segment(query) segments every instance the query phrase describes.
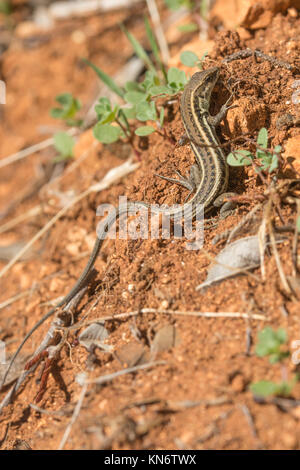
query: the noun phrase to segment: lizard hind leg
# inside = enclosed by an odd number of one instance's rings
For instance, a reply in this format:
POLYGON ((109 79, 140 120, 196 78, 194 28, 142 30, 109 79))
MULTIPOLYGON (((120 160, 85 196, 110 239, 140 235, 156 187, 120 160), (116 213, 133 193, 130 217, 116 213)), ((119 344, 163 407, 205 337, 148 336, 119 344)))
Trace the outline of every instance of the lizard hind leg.
POLYGON ((236 202, 230 199, 238 195, 232 192, 226 192, 219 195, 214 201, 213 206, 220 209, 219 215, 209 218, 205 218, 205 224, 208 224, 207 229, 210 229, 218 226, 220 220, 224 219, 233 214, 234 214, 236 206, 236 202))
POLYGON ((162 175, 158 174, 154 175, 157 176, 167 181, 180 185, 189 190, 189 192, 184 201, 184 203, 185 203, 193 192, 195 192, 201 180, 201 173, 200 169, 198 165, 195 164, 191 166, 189 174, 188 171, 185 178, 180 172, 176 170, 175 173, 178 175, 179 179, 166 177, 162 175))
POLYGON ((235 212, 236 202, 231 199, 236 196, 237 196, 237 194, 232 192, 227 192, 219 195, 215 200, 213 204, 215 207, 219 207, 220 209, 220 219, 224 219, 235 212))

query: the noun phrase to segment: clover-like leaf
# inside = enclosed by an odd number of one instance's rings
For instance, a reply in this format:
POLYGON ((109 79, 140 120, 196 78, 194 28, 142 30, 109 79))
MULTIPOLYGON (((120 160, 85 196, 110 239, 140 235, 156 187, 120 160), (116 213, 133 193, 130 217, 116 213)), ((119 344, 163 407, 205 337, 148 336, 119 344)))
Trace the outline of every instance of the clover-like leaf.
POLYGON ((251 165, 253 157, 251 153, 251 152, 241 149, 243 150, 237 150, 228 154, 227 159, 227 163, 231 166, 244 166, 251 165))
POLYGON ((140 84, 137 82, 132 81, 128 81, 127 83, 126 81, 125 88, 126 92, 133 91, 143 91, 143 90, 140 84))
POLYGON ((280 328, 276 331, 271 327, 265 327, 258 335, 258 342, 255 350, 256 354, 260 357, 269 356, 270 363, 275 363, 280 361, 289 356, 289 351, 281 351, 281 345, 287 342, 287 335, 284 329, 280 328))
POLYGON ((120 109, 120 118, 123 113, 127 119, 135 119, 136 117, 136 108, 134 105, 133 107, 127 108, 124 107, 120 109))
POLYGON ((190 51, 183 51, 180 55, 180 60, 182 64, 187 66, 189 67, 193 67, 199 62, 199 58, 198 57, 194 52, 190 51))
POLYGON ((139 91, 130 91, 126 93, 125 92, 124 98, 128 103, 133 104, 137 104, 143 101, 146 101, 147 97, 147 94, 144 93, 139 91))
POLYGON ((151 96, 162 95, 168 95, 173 93, 173 90, 169 87, 166 85, 160 85, 156 86, 157 85, 150 87, 149 90, 148 90, 151 96))
POLYGON ((52 118, 59 119, 63 119, 65 116, 65 110, 61 108, 52 108, 50 111, 50 115, 52 118))
POLYGON ((272 156, 272 157, 269 168, 269 173, 271 173, 278 168, 278 164, 279 160, 278 161, 278 156, 275 152, 272 156))
POLYGON ((113 126, 109 124, 104 124, 98 123, 94 126, 93 131, 94 137, 101 142, 105 144, 109 144, 114 142, 118 140, 120 138, 121 134, 121 130, 119 127, 113 126))
POLYGON ((78 99, 74 98, 71 93, 62 93, 64 94, 57 95, 55 99, 62 107, 60 108, 51 108, 50 113, 51 117, 58 119, 72 119, 75 115, 77 111, 81 108, 81 105, 78 99))
POLYGON ((71 136, 64 132, 59 132, 54 135, 54 145, 56 149, 59 153, 62 158, 60 159, 64 159, 69 158, 73 156, 73 148, 75 143, 73 138, 71 136))
POLYGON ((155 128, 151 126, 141 126, 135 130, 135 134, 139 136, 147 136, 154 132, 155 132, 155 128))
POLYGON ((286 397, 290 395, 292 390, 294 386, 297 381, 296 375, 290 382, 284 381, 277 383, 270 381, 263 380, 250 385, 250 389, 254 395, 259 396, 265 397, 270 396, 281 396, 286 397))
POLYGON ((157 115, 155 106, 154 102, 148 102, 144 101, 139 103, 136 106, 136 116, 138 120, 143 121, 151 120, 155 120, 157 119, 157 115))
POLYGON ((167 77, 168 81, 168 83, 174 90, 179 91, 184 88, 184 87, 187 82, 187 78, 185 72, 174 67, 171 67, 168 71, 167 77))
POLYGON ((263 380, 258 382, 257 382, 250 385, 250 389, 254 395, 266 397, 267 396, 276 394, 277 386, 274 382, 270 381, 263 380))
POLYGON ((268 132, 266 128, 261 128, 258 134, 257 140, 257 144, 263 148, 266 149, 268 145, 268 132))
POLYGON ((151 71, 147 71, 145 75, 145 78, 141 85, 146 91, 149 91, 152 87, 157 86, 159 86, 161 83, 159 78, 155 73, 151 71))
POLYGON ((102 96, 99 100, 98 104, 95 105, 95 111, 97 115, 99 122, 103 124, 106 123, 112 122, 115 118, 116 114, 118 110, 118 106, 116 106, 113 110, 111 104, 108 98, 102 96))

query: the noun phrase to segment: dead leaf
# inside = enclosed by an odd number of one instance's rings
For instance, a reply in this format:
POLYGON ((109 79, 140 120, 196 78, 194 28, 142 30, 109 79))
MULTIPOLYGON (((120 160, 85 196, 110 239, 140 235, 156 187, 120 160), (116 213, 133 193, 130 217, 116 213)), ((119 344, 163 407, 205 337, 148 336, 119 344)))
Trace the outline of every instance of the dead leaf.
MULTIPOLYGON (((5 382, 5 386, 9 384, 18 378, 23 371, 24 367, 30 356, 29 355, 25 355, 25 356, 20 354, 16 359, 13 364, 7 377, 5 382)), ((11 358, 7 358, 6 362, 4 364, 0 363, 0 383, 2 383, 3 378, 8 367, 11 358)))
POLYGON ((160 352, 168 350, 176 346, 180 343, 180 338, 175 326, 171 325, 166 325, 158 330, 151 345, 151 354, 155 355, 160 352))
POLYGON ((103 342, 108 338, 109 334, 107 330, 102 322, 97 322, 99 323, 94 323, 90 325, 80 334, 79 339, 80 344, 86 348, 91 353, 96 346, 106 352, 112 352, 113 348, 114 347, 103 342))
POLYGON ((206 280, 205 282, 196 287, 197 291, 214 283, 236 275, 242 271, 255 268, 260 265, 260 258, 259 241, 257 236, 252 236, 250 237, 246 237, 239 239, 228 245, 217 255, 216 260, 209 269, 206 280))
POLYGON ((137 365, 141 365, 147 363, 150 359, 150 355, 148 350, 141 344, 135 342, 131 342, 126 344, 116 351, 116 356, 122 365, 126 365, 128 367, 133 367, 137 365))

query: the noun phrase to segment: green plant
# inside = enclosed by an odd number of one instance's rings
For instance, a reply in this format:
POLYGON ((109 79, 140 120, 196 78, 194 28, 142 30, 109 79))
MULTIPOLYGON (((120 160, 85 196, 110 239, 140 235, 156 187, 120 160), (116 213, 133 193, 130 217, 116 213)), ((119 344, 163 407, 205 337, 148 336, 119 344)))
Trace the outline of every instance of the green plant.
MULTIPOLYGON (((71 93, 62 93, 64 94, 57 95, 55 99, 60 106, 61 107, 52 108, 50 111, 50 116, 56 119, 60 119, 64 121, 66 125, 74 127, 80 127, 82 124, 82 120, 75 117, 77 113, 81 108, 81 104, 78 99, 73 97, 71 93)), ((63 161, 68 159, 73 158, 73 149, 75 142, 71 136, 65 132, 61 131, 54 134, 54 146, 58 153, 58 156, 54 159, 54 163, 55 162, 63 161)))
POLYGON ((281 150, 281 146, 277 145, 273 151, 268 150, 268 133, 266 128, 261 128, 258 134, 256 146, 257 146, 255 157, 251 152, 247 150, 237 150, 230 153, 227 157, 227 163, 232 166, 245 166, 255 164, 255 168, 257 172, 263 171, 267 171, 271 173, 278 168, 279 157, 281 150))
POLYGON ((284 381, 277 383, 270 381, 263 380, 256 383, 250 385, 250 389, 254 395, 259 396, 265 397, 270 396, 289 396, 291 393, 293 388, 297 381, 296 375, 290 382, 284 381))
MULTIPOLYGON (((140 136, 147 136, 154 132, 161 133, 166 136, 163 129, 165 112, 164 105, 157 99, 164 97, 172 98, 182 91, 188 80, 185 72, 174 67, 167 70, 161 60, 157 43, 149 22, 145 18, 145 28, 153 55, 154 63, 142 46, 130 32, 123 26, 121 27, 131 44, 136 54, 145 64, 148 69, 142 82, 128 81, 123 88, 119 87, 109 75, 88 60, 84 60, 96 73, 101 80, 106 85, 123 100, 123 104, 112 104, 108 98, 102 96, 95 108, 98 120, 93 130, 95 138, 101 142, 106 144, 114 142, 121 138, 127 138, 133 147, 134 134, 140 136), (141 123, 138 127, 129 123, 133 120, 141 123)), ((196 63, 200 66, 202 59, 190 52, 190 63, 196 63)))
POLYGON ((73 158, 73 149, 75 142, 73 138, 65 132, 57 132, 54 136, 54 146, 57 151, 59 155, 55 157, 54 162, 58 162, 66 160, 70 158, 73 158))
POLYGON ((284 359, 289 356, 289 352, 286 348, 282 351, 282 346, 286 343, 287 339, 287 335, 284 329, 280 328, 276 331, 271 327, 266 327, 258 333, 258 342, 255 351, 258 357, 269 356, 269 360, 271 364, 282 361, 284 359))
POLYGON ((76 113, 80 110, 81 106, 80 101, 73 97, 71 93, 66 93, 57 95, 55 99, 60 106, 60 107, 53 108, 49 111, 52 118, 64 120, 68 126, 73 126, 78 127, 82 124, 82 120, 78 119, 75 119, 76 113))
MULTIPOLYGON (((268 356, 270 364, 274 364, 278 362, 282 363, 290 354, 286 346, 287 336, 285 329, 280 328, 276 331, 271 327, 265 327, 258 335, 258 342, 255 350, 257 357, 263 357, 268 356), (284 349, 281 347, 285 345, 284 349)), ((263 380, 250 385, 250 389, 254 395, 266 397, 271 395, 280 396, 289 396, 294 386, 298 380, 298 376, 296 374, 291 381, 283 380, 278 383, 271 381, 263 380)))
POLYGON ((182 64, 187 65, 185 66, 193 67, 198 66, 202 71, 202 64, 207 54, 207 52, 204 53, 200 59, 194 52, 190 51, 183 51, 180 56, 180 60, 182 64))

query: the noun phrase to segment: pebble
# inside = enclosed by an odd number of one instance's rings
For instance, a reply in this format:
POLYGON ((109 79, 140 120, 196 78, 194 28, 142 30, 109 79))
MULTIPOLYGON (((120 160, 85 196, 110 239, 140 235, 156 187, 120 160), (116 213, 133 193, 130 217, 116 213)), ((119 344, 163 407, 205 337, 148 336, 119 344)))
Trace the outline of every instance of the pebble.
POLYGON ((244 378, 241 374, 237 374, 233 379, 231 383, 232 389, 237 392, 241 392, 244 391, 245 387, 245 382, 244 378))

